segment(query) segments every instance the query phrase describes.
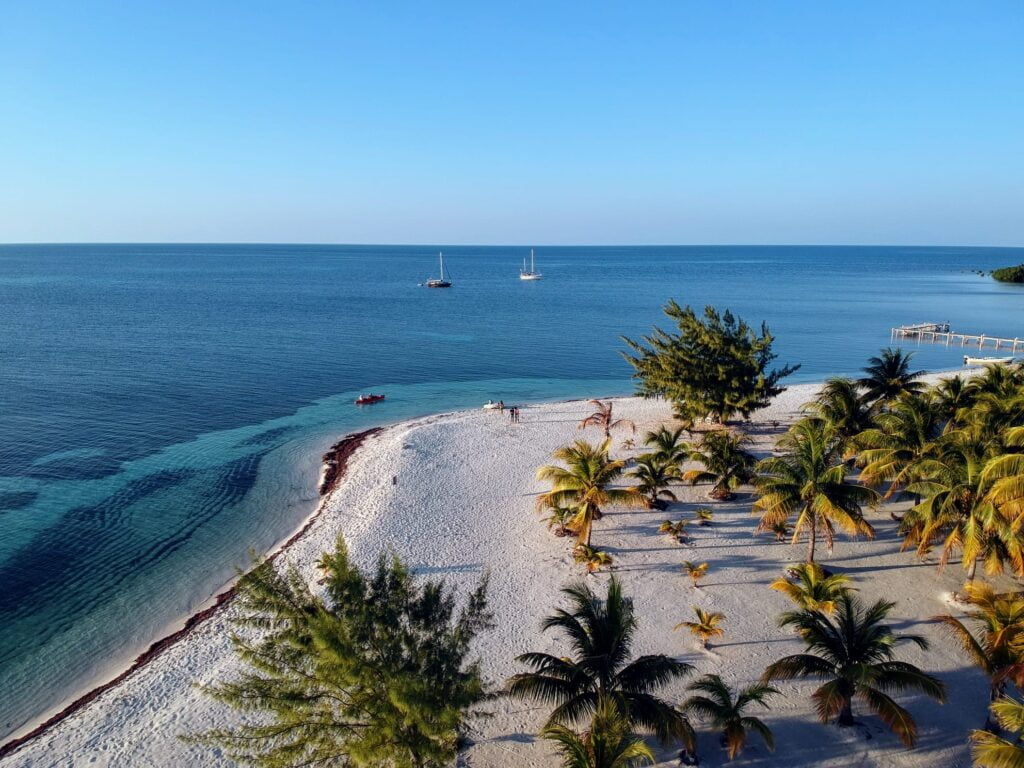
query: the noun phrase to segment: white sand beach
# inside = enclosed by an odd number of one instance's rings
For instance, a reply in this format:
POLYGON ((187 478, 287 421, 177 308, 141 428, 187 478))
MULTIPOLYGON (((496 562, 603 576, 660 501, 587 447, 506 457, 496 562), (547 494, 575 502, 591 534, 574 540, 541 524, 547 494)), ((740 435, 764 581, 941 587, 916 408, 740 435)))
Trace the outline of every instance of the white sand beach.
MULTIPOLYGON (((325 509, 308 533, 290 547, 285 558, 313 579, 313 562, 343 533, 357 561, 368 564, 390 548, 421 573, 441 576, 467 588, 487 569, 491 574, 490 602, 497 624, 478 644, 485 673, 495 688, 518 669, 514 656, 528 650, 561 651, 559 637, 540 633, 539 623, 560 601, 559 587, 583 577, 600 589, 607 575, 584 576, 570 556, 571 540, 551 535, 535 510, 535 496, 545 488, 533 475, 556 448, 580 436, 598 439, 598 430, 577 431, 577 423, 593 409, 583 401, 523 407, 521 424, 511 425, 506 415, 482 410, 441 415, 396 425, 369 439, 353 456, 342 484, 324 500, 325 509)), ((788 563, 802 559, 805 547, 776 542, 772 535, 755 536, 749 488, 731 503, 709 502, 700 487, 677 489, 681 499, 666 512, 612 509, 595 525, 594 544, 607 549, 641 620, 636 653, 663 652, 683 658, 702 672, 717 672, 734 685, 754 681, 768 663, 800 647, 790 632, 776 628, 776 615, 789 606, 786 598, 766 587, 788 563), (726 635, 707 652, 673 626, 691 615, 693 604, 724 612, 726 635), (691 516, 697 505, 716 510, 711 526, 691 526, 691 542, 681 545, 656 532, 661 520, 691 516), (679 568, 683 560, 709 561, 711 569, 701 588, 695 590, 679 568)), ((780 684, 783 693, 763 717, 777 737, 774 755, 754 741, 733 765, 761 767, 842 766, 915 768, 968 766, 967 732, 984 723, 988 684, 929 618, 951 609, 944 599, 962 580, 958 565, 939 573, 934 562, 923 563, 900 551, 895 524, 884 510, 868 515, 878 534, 874 541, 839 539, 832 553, 819 552, 822 564, 852 575, 866 600, 884 597, 899 601, 893 615, 897 630, 919 632, 933 643, 928 653, 906 645, 899 656, 942 678, 950 688, 945 706, 919 696, 903 698, 920 725, 920 745, 908 751, 872 717, 857 711, 867 728, 845 729, 818 724, 810 704, 811 683, 780 684)), ((137 673, 0 762, 0 768, 56 766, 223 766, 231 763, 216 752, 183 744, 177 736, 232 722, 238 715, 198 693, 194 685, 231 677, 239 668, 228 642, 230 608, 200 626, 137 673)), ((494 716, 478 722, 463 763, 474 768, 558 765, 552 748, 535 737, 547 712, 522 701, 500 700, 489 707, 494 716)), ((814 393, 816 384, 791 387, 747 426, 757 453, 768 453, 775 437, 814 393)), ((639 434, 671 418, 667 403, 630 398, 615 400, 616 415, 636 421, 639 434)), ((716 736, 697 724, 702 766, 726 764, 716 736)), ((661 766, 676 765, 677 749, 660 751, 661 766)), ((664 692, 681 701, 685 684, 664 692)), ((617 447, 629 433, 617 434, 617 447)))

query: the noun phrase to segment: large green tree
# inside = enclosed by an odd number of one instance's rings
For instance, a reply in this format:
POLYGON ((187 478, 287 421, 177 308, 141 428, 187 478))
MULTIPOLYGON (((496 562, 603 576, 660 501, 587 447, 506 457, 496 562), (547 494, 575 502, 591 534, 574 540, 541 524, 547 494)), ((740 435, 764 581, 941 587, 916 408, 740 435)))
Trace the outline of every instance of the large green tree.
POLYGON ((293 567, 281 572, 265 561, 240 580, 233 643, 246 668, 238 677, 205 688, 210 695, 253 717, 237 727, 210 730, 189 740, 221 748, 234 761, 262 768, 293 766, 343 766, 347 768, 436 768, 452 765, 469 710, 486 697, 478 663, 470 658, 472 640, 489 625, 485 577, 460 609, 454 594, 440 581, 415 579, 398 559, 380 557, 373 572, 364 574, 350 560, 344 542, 340 538, 334 551, 323 556, 320 564, 326 580, 326 597, 315 595, 293 567))
POLYGON ((679 333, 672 333, 656 327, 652 334, 637 341, 622 337, 634 354, 624 353, 625 358, 633 365, 640 395, 665 397, 673 403, 677 416, 689 422, 702 419, 721 423, 739 415, 746 417, 754 411, 767 405, 773 397, 785 389, 778 384, 786 376, 794 372, 800 366, 787 366, 769 371, 769 364, 777 357, 772 351, 774 337, 763 323, 759 333, 727 310, 723 313, 708 305, 700 317, 689 306, 681 307, 671 299, 663 310, 675 324, 679 333))

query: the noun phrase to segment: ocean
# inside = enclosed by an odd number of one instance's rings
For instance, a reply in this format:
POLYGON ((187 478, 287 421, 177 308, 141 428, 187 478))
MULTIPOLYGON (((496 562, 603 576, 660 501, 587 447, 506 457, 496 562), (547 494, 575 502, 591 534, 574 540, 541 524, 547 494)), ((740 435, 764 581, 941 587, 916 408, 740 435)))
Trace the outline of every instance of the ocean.
MULTIPOLYGON (((1024 262, 1024 249, 859 247, 539 247, 540 282, 518 280, 525 247, 443 247, 455 287, 432 291, 419 285, 437 273, 437 246, 186 245, 0 245, 0 627, 0 739, 117 669, 219 589, 242 566, 292 532, 314 508, 321 451, 346 432, 435 412, 478 407, 488 398, 514 403, 631 392, 630 368, 621 358, 620 335, 639 336, 664 319, 660 309, 668 298, 700 307, 710 303, 772 328, 780 363, 801 363, 790 383, 855 373, 890 340, 890 327, 913 322, 949 321, 955 330, 1024 337, 1024 287, 999 284, 976 271, 1024 262), (353 398, 370 391, 387 393, 384 403, 358 408, 353 398)), ((962 348, 915 344, 915 364, 933 371, 960 367, 962 348)))

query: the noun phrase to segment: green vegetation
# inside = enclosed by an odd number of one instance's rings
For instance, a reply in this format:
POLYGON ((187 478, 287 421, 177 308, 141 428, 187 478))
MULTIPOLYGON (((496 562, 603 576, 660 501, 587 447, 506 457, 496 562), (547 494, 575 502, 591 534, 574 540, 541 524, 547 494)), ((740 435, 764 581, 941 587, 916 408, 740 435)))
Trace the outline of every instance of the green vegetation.
MULTIPOLYGON (((965 596, 971 607, 966 612, 966 622, 947 614, 935 617, 944 624, 955 641, 961 646, 972 662, 990 679, 990 701, 994 703, 1002 697, 1008 683, 1012 681, 1019 686, 1024 683, 1024 600, 1018 595, 999 595, 989 585, 972 584, 965 591, 965 596), (977 628, 975 633, 968 628, 968 623, 977 628)), ((990 721, 985 726, 992 731, 996 725, 990 721)))
POLYGON ((784 390, 778 383, 800 366, 791 366, 770 370, 769 365, 777 356, 771 352, 774 338, 763 323, 759 333, 726 310, 722 315, 713 306, 706 307, 702 319, 688 306, 684 308, 671 299, 663 311, 675 324, 679 332, 675 334, 657 328, 639 341, 622 338, 635 354, 623 353, 634 369, 640 395, 663 396, 672 402, 677 416, 687 422, 706 419, 720 424, 738 415, 747 418, 754 411, 767 405, 772 398, 784 390))
POLYGON ((794 626, 807 647, 807 652, 785 657, 767 667, 763 676, 763 682, 801 678, 815 678, 824 682, 812 695, 819 719, 824 723, 834 720, 840 725, 854 725, 853 698, 857 698, 882 720, 909 748, 916 742, 917 726, 911 714, 890 696, 889 692, 918 691, 939 701, 945 700, 945 684, 910 664, 895 659, 895 646, 909 641, 926 650, 928 645, 924 638, 914 635, 894 635, 885 622, 895 603, 881 600, 866 608, 850 591, 838 597, 834 616, 818 611, 803 610, 782 614, 780 626, 794 626))
POLYGON ((795 511, 793 542, 806 532, 808 543, 806 562, 814 562, 817 537, 822 535, 831 551, 837 526, 851 535, 874 537, 874 529, 863 517, 861 506, 875 502, 877 494, 871 489, 849 481, 846 476, 846 465, 842 456, 843 441, 831 426, 819 419, 805 418, 796 422, 777 443, 783 454, 765 459, 758 464, 757 493, 754 509, 763 513, 757 530, 773 530, 777 524, 786 522, 795 511))
POLYGON ((710 566, 708 562, 695 563, 684 559, 682 565, 682 569, 690 578, 694 587, 699 587, 699 581, 707 575, 710 566))
POLYGON ((927 372, 910 370, 910 364, 913 354, 887 348, 882 350, 879 356, 870 358, 868 366, 863 369, 865 375, 857 381, 864 391, 863 398, 877 408, 883 407, 902 395, 919 395, 926 387, 919 379, 927 372))
POLYGON ((537 503, 539 507, 548 509, 573 508, 575 513, 565 526, 577 535, 579 543, 590 546, 593 523, 601 517, 601 507, 614 503, 633 505, 643 502, 643 498, 636 489, 623 489, 611 487, 622 475, 626 465, 624 461, 610 459, 609 452, 612 444, 609 438, 596 446, 581 440, 555 451, 554 456, 568 466, 547 465, 537 470, 537 479, 550 482, 552 486, 551 490, 539 496, 537 503))
POLYGON ((734 759, 744 748, 750 730, 758 733, 769 750, 774 750, 774 740, 771 730, 758 718, 742 714, 750 705, 756 703, 767 709, 767 699, 780 693, 775 687, 762 683, 754 684, 740 691, 735 697, 727 684, 717 674, 707 674, 688 686, 698 694, 688 698, 682 705, 683 711, 708 720, 715 729, 721 731, 721 742, 726 749, 730 760, 734 759))
POLYGON ((683 473, 682 480, 693 485, 706 482, 712 484, 709 497, 716 500, 730 500, 735 498, 734 489, 740 485, 751 481, 754 477, 755 457, 745 449, 748 441, 745 436, 722 429, 717 429, 704 435, 699 447, 691 450, 688 458, 701 464, 703 468, 690 470, 683 473))
POLYGON ((486 697, 478 664, 469 657, 472 640, 489 625, 486 597, 487 579, 483 579, 462 609, 441 581, 415 580, 400 560, 380 558, 373 573, 365 574, 350 562, 345 544, 340 538, 334 552, 323 555, 320 565, 326 577, 327 597, 315 596, 295 569, 279 573, 269 561, 259 565, 239 581, 237 632, 232 638, 234 649, 247 668, 238 678, 207 687, 206 692, 236 709, 256 716, 237 728, 214 729, 190 739, 222 749, 233 761, 262 768, 324 764, 344 765, 359 768, 439 768, 453 764, 469 711, 486 697))
POLYGON ((770 588, 781 592, 801 609, 816 611, 831 615, 835 612, 836 600, 854 589, 851 585, 852 580, 846 574, 826 574, 823 568, 815 563, 803 563, 789 569, 788 578, 781 577, 770 584, 770 588))
POLYGON ((677 465, 668 461, 657 453, 649 453, 638 456, 635 460, 635 465, 630 473, 631 477, 637 481, 636 491, 643 497, 648 508, 653 509, 664 510, 667 505, 662 499, 676 501, 677 497, 669 488, 672 481, 682 479, 677 465))
POLYGON ((1001 282, 1020 283, 1024 283, 1024 265, 1017 265, 993 270, 991 274, 994 279, 1001 282))
MULTIPOLYGON (((694 606, 693 608, 695 621, 683 621, 675 626, 674 630, 685 628, 695 637, 699 639, 703 648, 707 649, 712 638, 724 636, 725 632, 720 625, 725 621, 724 613, 710 611, 694 606)), ((706 563, 701 566, 707 567, 706 563)))
POLYGON ((660 654, 646 655, 630 661, 630 650, 638 625, 632 601, 623 596, 620 584, 613 576, 609 583, 606 598, 601 600, 586 585, 578 584, 561 590, 570 603, 570 609, 560 609, 542 623, 543 630, 558 630, 569 641, 568 653, 558 656, 539 652, 523 654, 516 659, 532 670, 515 675, 508 681, 508 692, 513 696, 555 706, 548 719, 547 726, 572 725, 594 717, 609 701, 629 722, 629 727, 649 731, 664 741, 680 739, 692 750, 693 731, 685 716, 670 704, 653 693, 657 689, 690 673, 692 666, 660 654))
POLYGON ((654 755, 644 741, 631 733, 629 718, 614 701, 604 697, 598 703, 589 727, 585 733, 578 733, 562 725, 556 724, 547 725, 541 732, 542 738, 555 742, 562 759, 564 768, 630 768, 654 763, 654 755))
POLYGON ((1024 703, 1016 699, 1005 697, 993 702, 990 709, 996 721, 993 730, 974 730, 971 735, 972 745, 972 757, 975 768, 1024 768, 1024 747, 1021 743, 1021 739, 1024 734, 1024 703), (996 728, 1001 728, 1014 733, 1014 740, 1010 741, 998 735, 996 728))

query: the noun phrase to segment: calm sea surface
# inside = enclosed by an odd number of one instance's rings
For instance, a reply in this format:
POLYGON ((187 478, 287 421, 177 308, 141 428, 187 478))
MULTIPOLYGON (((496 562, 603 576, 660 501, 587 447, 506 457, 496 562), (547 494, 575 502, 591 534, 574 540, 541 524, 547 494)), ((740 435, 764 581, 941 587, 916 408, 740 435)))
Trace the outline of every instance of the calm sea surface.
MULTIPOLYGON (((949 321, 955 329, 1024 337, 1024 287, 1004 286, 971 271, 1024 262, 1024 249, 775 247, 540 248, 537 253, 542 282, 517 280, 524 247, 445 247, 456 287, 446 291, 418 287, 437 271, 437 247, 84 245, 80 246, 0 246, 0 642, 0 738, 134 654, 222 585, 253 549, 265 552, 313 509, 320 450, 346 431, 438 411, 479 406, 488 397, 512 402, 631 392, 630 370, 618 355, 620 334, 641 335, 659 320, 664 300, 730 308, 751 321, 766 320, 776 334, 779 362, 803 363, 791 382, 853 372, 889 341, 890 326, 919 321, 949 321), (352 398, 369 389, 388 393, 386 403, 359 410, 352 398)), ((958 367, 963 351, 922 345, 915 360, 923 368, 958 367)))

